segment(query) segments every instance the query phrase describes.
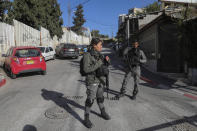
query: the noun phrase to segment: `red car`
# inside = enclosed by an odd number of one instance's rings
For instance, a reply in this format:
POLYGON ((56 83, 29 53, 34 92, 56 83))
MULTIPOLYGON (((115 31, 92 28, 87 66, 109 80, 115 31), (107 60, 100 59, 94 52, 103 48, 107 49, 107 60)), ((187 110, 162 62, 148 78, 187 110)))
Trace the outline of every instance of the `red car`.
POLYGON ((38 48, 34 47, 26 46, 21 46, 19 47, 12 47, 8 50, 7 54, 4 54, 1 56, 5 57, 4 69, 10 73, 11 78, 15 79, 17 76, 18 75, 22 73, 35 72, 41 72, 44 76, 46 73, 46 64, 44 58, 41 54, 41 52, 38 48))

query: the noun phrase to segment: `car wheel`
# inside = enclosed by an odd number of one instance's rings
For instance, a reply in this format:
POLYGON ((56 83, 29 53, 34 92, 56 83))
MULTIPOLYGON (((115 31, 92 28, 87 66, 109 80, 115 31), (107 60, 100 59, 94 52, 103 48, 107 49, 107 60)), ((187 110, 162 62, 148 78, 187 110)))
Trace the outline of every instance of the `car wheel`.
POLYGON ((47 70, 41 72, 42 75, 46 75, 46 71, 47 70))
POLYGON ((3 69, 6 73, 6 67, 4 62, 3 67, 3 69))
POLYGON ((10 70, 10 76, 12 79, 16 79, 17 75, 15 74, 10 70))

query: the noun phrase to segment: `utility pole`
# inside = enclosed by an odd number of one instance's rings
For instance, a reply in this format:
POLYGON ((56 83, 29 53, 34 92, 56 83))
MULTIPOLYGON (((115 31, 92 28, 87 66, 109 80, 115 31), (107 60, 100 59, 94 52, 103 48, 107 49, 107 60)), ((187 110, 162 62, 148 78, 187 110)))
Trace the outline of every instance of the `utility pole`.
POLYGON ((40 46, 42 46, 42 37, 41 26, 40 27, 40 46))
POLYGON ((113 40, 113 28, 111 27, 112 38, 113 40))
POLYGON ((67 9, 68 13, 68 23, 67 28, 68 26, 68 31, 67 42, 70 42, 70 30, 71 32, 70 27, 70 21, 71 17, 70 19, 71 15, 71 12, 70 1, 68 1, 68 5, 67 9))
POLYGON ((127 21, 127 33, 128 45, 129 45, 130 32, 130 28, 129 24, 130 24, 129 20, 129 16, 128 14, 127 21))

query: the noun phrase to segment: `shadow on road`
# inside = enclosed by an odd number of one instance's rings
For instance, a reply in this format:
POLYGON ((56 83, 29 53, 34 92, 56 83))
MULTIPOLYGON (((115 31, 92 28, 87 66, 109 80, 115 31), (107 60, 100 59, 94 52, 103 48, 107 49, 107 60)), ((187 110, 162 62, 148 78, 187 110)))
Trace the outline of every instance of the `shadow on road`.
MULTIPOLYGON (((32 76, 41 75, 41 72, 31 72, 27 73, 24 73, 17 75, 17 78, 20 78, 32 76)), ((3 72, 3 74, 7 75, 7 77, 11 77, 10 74, 10 72, 1 67, 0 67, 3 72)))
MULTIPOLYGON (((108 93, 113 95, 115 96, 109 98, 114 98, 114 100, 120 100, 116 98, 117 96, 120 92, 118 91, 114 91, 116 90, 109 89, 108 92, 108 93)), ((131 89, 127 88, 127 93, 124 95, 127 96, 129 98, 133 97, 131 96, 133 95, 128 95, 128 92, 133 92, 133 89, 131 89)), ((103 91, 107 93, 107 89, 106 89, 103 91)))
MULTIPOLYGON (((86 107, 82 106, 74 101, 66 98, 62 96, 65 94, 63 94, 55 91, 51 91, 44 89, 40 90, 42 91, 42 97, 46 100, 50 100, 54 102, 55 104, 64 109, 69 113, 76 119, 79 120, 84 126, 84 123, 82 119, 77 113, 75 110, 73 110, 71 106, 73 106, 80 109, 85 110, 85 108, 86 107)), ((92 111, 90 112, 96 115, 101 117, 100 114, 94 111, 92 111)))
MULTIPOLYGON (((192 131, 196 130, 197 126, 195 123, 197 122, 197 115, 195 115, 190 117, 185 117, 182 119, 177 120, 170 122, 162 124, 147 128, 138 130, 136 131, 154 131, 159 130, 170 127, 174 126, 174 128, 182 128, 181 129, 182 130, 184 130, 183 127, 188 128, 188 129, 184 129, 187 130, 188 131, 192 131), (181 125, 182 124, 186 124, 186 123, 190 124, 190 127, 181 125), (180 124, 180 127, 179 126, 180 124)), ((180 130, 180 129, 177 129, 179 130, 180 130)))
POLYGON ((31 125, 25 125, 22 131, 37 131, 36 127, 35 127, 31 125))

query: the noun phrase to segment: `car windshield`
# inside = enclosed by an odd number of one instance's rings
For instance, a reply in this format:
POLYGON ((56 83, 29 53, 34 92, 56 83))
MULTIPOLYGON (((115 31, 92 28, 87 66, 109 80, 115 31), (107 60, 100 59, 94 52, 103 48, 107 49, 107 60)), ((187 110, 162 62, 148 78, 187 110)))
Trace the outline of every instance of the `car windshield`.
POLYGON ((77 46, 79 49, 83 48, 83 45, 79 45, 77 46))
POLYGON ((45 47, 38 47, 42 53, 44 53, 45 47))
POLYGON ((77 46, 73 44, 64 44, 64 48, 77 48, 77 46))
POLYGON ((40 56, 40 54, 39 50, 35 49, 19 49, 18 51, 17 49, 15 56, 20 58, 27 57, 36 57, 40 56))

